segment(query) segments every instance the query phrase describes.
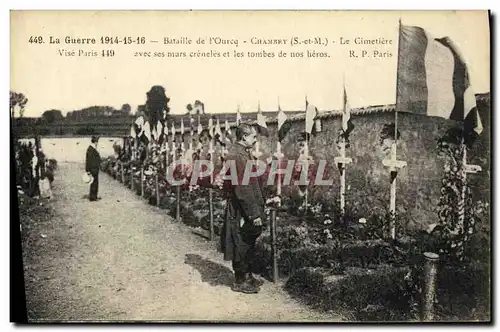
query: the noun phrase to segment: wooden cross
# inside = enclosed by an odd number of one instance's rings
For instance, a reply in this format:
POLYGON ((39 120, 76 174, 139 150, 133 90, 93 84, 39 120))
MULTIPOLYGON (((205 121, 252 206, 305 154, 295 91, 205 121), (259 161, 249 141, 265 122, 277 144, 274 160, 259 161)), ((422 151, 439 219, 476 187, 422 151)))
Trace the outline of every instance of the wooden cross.
POLYGON ((141 197, 144 197, 144 168, 142 164, 141 167, 140 177, 141 189, 141 197))
MULTIPOLYGON (((175 170, 174 166, 176 161, 177 155, 176 157, 177 149, 177 148, 174 135, 172 135, 172 166, 173 166, 171 170, 172 174, 171 173, 172 179, 173 179, 175 175, 175 170)), ((179 222, 180 220, 180 186, 176 186, 176 221, 179 222)))
POLYGON ((304 196, 304 201, 305 206, 304 209, 305 215, 307 215, 308 209, 308 202, 309 198, 308 183, 307 181, 309 176, 309 148, 308 143, 309 145, 308 138, 308 134, 306 131, 306 137, 304 149, 305 163, 302 168, 300 172, 304 172, 305 169, 306 179, 306 186, 304 196))
POLYGON ((475 165, 467 164, 467 149, 465 145, 466 144, 462 144, 462 168, 461 168, 463 180, 463 185, 461 193, 460 202, 460 208, 458 222, 458 226, 457 230, 460 230, 464 228, 465 214, 466 191, 467 185, 466 181, 468 173, 474 174, 483 170, 479 165, 475 165))
POLYGON ((158 166, 156 170, 155 181, 156 199, 156 206, 159 207, 160 207, 160 201, 159 184, 159 175, 158 173, 160 169, 158 166))
MULTIPOLYGON (((352 160, 350 157, 346 157, 346 141, 344 137, 341 143, 341 147, 340 156, 334 158, 334 162, 338 165, 339 170, 341 174, 340 181, 340 208, 342 220, 344 218, 345 212, 345 197, 346 185, 345 187, 346 173, 345 175, 346 166, 352 162, 352 160)), ((342 115, 345 116, 345 114, 342 115)))
POLYGON ((190 137, 189 148, 189 150, 193 151, 193 145, 194 133, 193 129, 194 130, 192 123, 194 121, 191 121, 190 137))
MULTIPOLYGON (((210 178, 210 185, 214 183, 214 175, 215 162, 214 164, 215 158, 214 140, 215 130, 211 120, 209 123, 209 133, 210 137, 209 144, 208 155, 210 158, 211 169, 210 178), (210 128, 210 123, 212 125, 210 128)), ((213 197, 213 190, 212 185, 209 188, 209 238, 211 242, 215 237, 214 232, 214 220, 213 197)))
MULTIPOLYGON (((391 174, 390 208, 391 214, 395 215, 396 207, 396 179, 399 169, 403 168, 407 166, 407 162, 403 161, 397 160, 396 146, 396 142, 394 142, 391 147, 391 159, 384 159, 382 162, 385 167, 388 167, 391 174)), ((390 231, 390 235, 391 239, 395 239, 395 221, 391 217, 390 231)))
MULTIPOLYGON (((282 170, 280 169, 281 165, 281 161, 284 156, 284 155, 281 151, 281 142, 279 141, 277 141, 277 147, 276 152, 274 155, 276 158, 278 162, 278 171, 282 170)), ((280 197, 281 195, 281 174, 278 172, 277 177, 278 175, 278 179, 276 191, 277 196, 280 197)), ((280 199, 279 206, 281 206, 281 201, 280 199)))
MULTIPOLYGON (((124 162, 122 161, 120 161, 121 178, 121 182, 124 183, 125 183, 124 165, 124 162)), ((126 148, 127 142, 125 136, 123 139, 123 145, 122 156, 123 156, 126 150, 126 148)))
POLYGON ((133 191, 135 190, 134 175, 134 167, 133 167, 135 159, 135 155, 138 148, 138 141, 136 137, 134 140, 134 144, 132 147, 132 163, 130 167, 131 186, 131 190, 133 191))
MULTIPOLYGON (((273 282, 278 282, 279 276, 278 262, 277 241, 277 209, 272 208, 271 214, 272 212, 271 225, 271 244, 273 267, 273 282)), ((277 168, 278 173, 277 176, 278 178, 277 183, 276 194, 279 199, 277 206, 278 210, 280 208, 282 203, 281 200, 281 161, 284 155, 281 151, 281 143, 278 139, 276 152, 274 155, 277 160, 277 168)))
POLYGON ((121 162, 121 182, 124 183, 125 183, 125 177, 124 168, 124 164, 125 163, 121 162))
MULTIPOLYGON (((168 137, 166 137, 165 148, 165 178, 168 179, 168 175, 169 159, 169 153, 170 151, 169 146, 168 137)), ((166 188, 168 188, 168 183, 166 180, 166 188)))

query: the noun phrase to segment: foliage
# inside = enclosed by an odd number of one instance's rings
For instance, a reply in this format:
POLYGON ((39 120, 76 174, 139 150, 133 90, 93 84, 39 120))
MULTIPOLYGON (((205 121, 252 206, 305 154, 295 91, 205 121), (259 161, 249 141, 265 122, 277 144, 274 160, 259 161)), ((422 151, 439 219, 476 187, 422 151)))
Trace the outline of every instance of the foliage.
MULTIPOLYGON (((381 145, 385 139, 387 139, 394 140, 396 136, 395 129, 395 123, 390 123, 384 125, 382 130, 380 134, 379 140, 381 145)), ((399 130, 397 132, 397 139, 398 141, 401 137, 401 134, 399 130)))
POLYGON ((34 148, 31 142, 27 144, 18 142, 15 142, 14 150, 15 154, 16 168, 16 184, 24 190, 28 190, 30 196, 33 196, 36 189, 34 185, 33 162, 34 152, 34 148))
POLYGON ((51 133, 50 129, 48 128, 41 128, 37 129, 36 133, 39 135, 43 136, 44 135, 50 135, 51 133))
POLYGON ((488 208, 488 204, 481 201, 473 202, 471 191, 464 177, 463 168, 463 155, 466 151, 467 147, 461 143, 461 130, 452 127, 438 143, 439 154, 445 159, 444 173, 442 181, 441 194, 439 205, 439 220, 436 226, 435 231, 440 237, 438 252, 447 256, 447 259, 461 261, 472 258, 467 256, 466 248, 472 236, 478 231, 478 227, 485 218, 485 213, 488 208))
POLYGON ((14 145, 14 149, 16 165, 15 170, 16 179, 16 184, 19 190, 22 190, 24 196, 34 197, 39 194, 38 181, 41 179, 48 178, 51 184, 54 180, 54 174, 57 169, 57 161, 53 159, 46 159, 44 153, 37 148, 39 146, 39 142, 38 139, 34 146, 30 141, 28 144, 16 141, 14 145))
POLYGON ((113 114, 115 110, 115 108, 110 106, 99 106, 95 105, 71 112, 68 112, 66 118, 74 120, 87 119, 95 118, 113 114))
POLYGON ((22 93, 18 93, 13 91, 10 91, 10 104, 11 118, 14 120, 16 107, 20 108, 19 109, 19 117, 22 118, 24 114, 26 104, 27 104, 28 100, 26 96, 22 93))
POLYGON ((126 112, 128 114, 132 113, 131 112, 131 105, 127 103, 125 104, 123 104, 121 108, 121 111, 126 112))
POLYGON ((329 310, 333 309, 336 313, 341 314, 348 320, 365 321, 403 321, 415 319, 409 313, 409 307, 410 301, 404 281, 404 277, 408 270, 404 268, 395 268, 383 266, 370 271, 351 269, 347 271, 345 276, 331 277, 333 271, 328 268, 304 268, 298 271, 288 280, 285 287, 292 295, 300 297, 318 309, 329 310))
POLYGON ((171 100, 166 96, 166 92, 164 87, 158 85, 154 86, 146 93, 147 97, 145 108, 147 118, 150 119, 150 123, 154 125, 159 121, 163 121, 164 117, 169 113, 170 109, 167 103, 171 100))
POLYGON ((75 133, 75 134, 80 135, 94 135, 98 133, 96 131, 92 126, 88 125, 87 126, 78 128, 75 133))
POLYGON ((63 116, 61 111, 59 110, 47 110, 49 111, 45 111, 42 115, 43 120, 50 124, 56 121, 58 121, 64 119, 64 116, 63 116))
POLYGON ((197 100, 193 103, 186 104, 187 114, 192 116, 195 115, 203 115, 205 114, 204 107, 204 103, 199 100, 197 100))

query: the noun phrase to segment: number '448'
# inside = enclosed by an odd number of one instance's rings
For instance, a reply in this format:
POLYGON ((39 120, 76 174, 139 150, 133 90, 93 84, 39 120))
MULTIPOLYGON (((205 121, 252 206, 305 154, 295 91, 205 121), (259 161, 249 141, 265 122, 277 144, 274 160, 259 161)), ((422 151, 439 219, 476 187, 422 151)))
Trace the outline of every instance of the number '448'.
POLYGON ((29 43, 41 43, 39 44, 43 43, 43 37, 41 36, 31 36, 29 39, 29 43))

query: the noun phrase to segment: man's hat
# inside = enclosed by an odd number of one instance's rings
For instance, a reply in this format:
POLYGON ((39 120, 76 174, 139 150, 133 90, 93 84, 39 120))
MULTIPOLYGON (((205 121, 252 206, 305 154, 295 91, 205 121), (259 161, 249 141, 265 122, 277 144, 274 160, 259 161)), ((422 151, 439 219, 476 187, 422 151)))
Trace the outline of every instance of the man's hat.
POLYGON ((99 138, 100 137, 96 135, 92 135, 91 140, 92 143, 94 143, 98 142, 99 138))
POLYGON ((82 180, 85 184, 89 184, 93 182, 93 177, 90 173, 86 172, 85 172, 83 173, 82 174, 82 180))

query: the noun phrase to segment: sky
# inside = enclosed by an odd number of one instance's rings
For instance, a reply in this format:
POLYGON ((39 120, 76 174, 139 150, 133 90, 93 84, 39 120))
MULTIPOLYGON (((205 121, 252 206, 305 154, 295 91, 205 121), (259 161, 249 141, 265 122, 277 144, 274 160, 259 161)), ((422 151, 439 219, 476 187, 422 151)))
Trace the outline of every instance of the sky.
POLYGON ((146 101, 146 92, 154 85, 162 85, 166 89, 172 114, 177 114, 186 112, 186 105, 198 99, 204 102, 206 113, 235 112, 239 104, 242 112, 256 111, 259 102, 263 110, 276 110, 279 103, 284 110, 299 110, 305 107, 305 97, 321 110, 339 109, 342 105, 342 89, 345 84, 351 107, 390 104, 395 103, 398 23, 420 26, 436 37, 448 36, 456 43, 468 64, 472 87, 477 93, 490 92, 490 68, 489 23, 486 11, 410 12, 388 11, 372 11, 244 12, 135 12, 131 11, 109 12, 15 12, 11 14, 11 90, 24 93, 29 100, 24 116, 35 117, 50 109, 59 109, 65 114, 70 111, 96 105, 119 108, 127 102, 135 109, 146 101), (275 58, 210 58, 198 59, 154 57, 150 58, 135 57, 137 52, 198 52, 227 52, 275 52, 275 58), (86 38, 95 37, 98 43, 100 36, 144 36, 148 42, 144 45, 68 45, 63 42, 66 36, 86 38), (289 40, 294 37, 304 39, 317 36, 329 41, 327 46, 291 46, 289 40), (62 56, 58 52, 72 51, 79 52, 114 50, 114 57, 62 56), (219 37, 226 40, 239 40, 239 45, 198 45, 195 40, 199 38, 219 37), (290 58, 290 52, 312 51, 329 53, 329 58, 290 58), (392 41, 392 45, 353 45, 355 37, 366 39, 381 38, 392 41), (251 37, 263 39, 286 39, 287 45, 250 45, 251 37), (349 57, 351 49, 360 56, 362 49, 371 55, 374 51, 393 55, 389 57, 371 58, 349 57), (192 45, 164 45, 164 37, 193 39, 192 45), (29 43, 30 36, 43 36, 45 44, 29 43), (49 36, 60 39, 61 44, 48 44, 49 36), (285 58, 276 57, 280 49, 289 55, 285 58), (340 38, 351 41, 349 45, 340 45, 340 38), (148 43, 155 39, 159 43, 148 43))

